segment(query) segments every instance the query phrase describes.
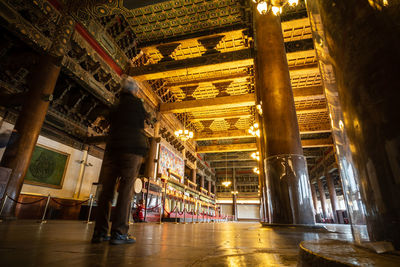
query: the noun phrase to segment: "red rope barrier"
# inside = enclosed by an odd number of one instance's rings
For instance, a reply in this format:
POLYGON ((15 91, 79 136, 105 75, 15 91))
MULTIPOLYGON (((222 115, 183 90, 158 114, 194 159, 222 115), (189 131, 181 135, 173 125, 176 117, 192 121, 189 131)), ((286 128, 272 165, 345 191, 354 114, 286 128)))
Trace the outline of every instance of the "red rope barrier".
POLYGON ((11 197, 7 195, 7 198, 11 200, 16 203, 23 205, 28 205, 37 203, 42 201, 48 198, 49 197, 45 197, 41 199, 30 202, 21 202, 12 198, 11 197))
POLYGON ((157 209, 161 204, 161 203, 156 206, 151 208, 145 208, 146 211, 151 211, 157 209))
POLYGON ((66 207, 73 207, 81 205, 86 202, 90 200, 91 199, 89 199, 76 203, 70 205, 61 203, 58 201, 52 198, 51 199, 52 201, 61 206, 66 207))

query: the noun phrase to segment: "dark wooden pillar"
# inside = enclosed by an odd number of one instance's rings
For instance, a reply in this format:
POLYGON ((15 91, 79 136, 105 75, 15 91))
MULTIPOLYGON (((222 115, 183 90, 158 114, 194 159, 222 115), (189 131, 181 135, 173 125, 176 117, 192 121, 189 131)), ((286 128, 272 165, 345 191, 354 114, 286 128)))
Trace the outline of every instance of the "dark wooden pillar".
POLYGON ((157 150, 158 144, 160 141, 159 134, 160 124, 159 120, 155 123, 154 130, 154 136, 150 138, 150 145, 149 152, 147 158, 145 170, 145 177, 149 179, 155 179, 155 169, 157 160, 156 155, 157 157, 157 150))
POLYGON ((318 201, 316 191, 315 184, 311 183, 310 183, 312 195, 314 208, 315 214, 319 213, 318 212, 318 201))
POLYGON ((295 224, 314 224, 315 220, 312 209, 311 194, 306 163, 301 144, 290 78, 281 26, 280 17, 268 12, 262 15, 255 11, 256 43, 256 66, 257 78, 256 85, 259 89, 262 105, 264 128, 265 157, 267 172, 266 182, 268 194, 268 212, 270 216, 270 223, 295 224))
POLYGON ((201 176, 200 181, 200 187, 203 188, 204 188, 205 181, 205 177, 203 176, 201 176))
MULTIPOLYGON (((7 195, 14 199, 18 199, 29 164, 34 149, 42 126, 48 109, 50 99, 55 87, 56 82, 60 71, 60 66, 56 64, 56 60, 50 56, 46 55, 39 58, 33 67, 28 79, 28 83, 29 91, 23 105, 15 125, 15 129, 19 135, 17 140, 6 149, 0 165, 4 167, 12 169, 12 171, 6 190, 7 195)), ((7 202, 3 212, 5 217, 14 217, 15 207, 15 202, 7 202)))
POLYGON ((326 170, 325 175, 329 192, 329 196, 330 198, 332 211, 335 223, 338 223, 338 220, 336 211, 338 207, 336 191, 333 178, 331 174, 327 171, 326 170))
POLYGON ((211 193, 212 193, 211 181, 208 181, 208 192, 211 193))
MULTIPOLYGON (((257 149, 259 153, 260 159, 258 162, 259 175, 259 186, 260 208, 260 221, 263 222, 267 222, 269 221, 267 209, 268 209, 268 202, 267 204, 268 199, 266 193, 266 173, 264 167, 265 152, 264 150, 265 146, 263 138, 264 133, 263 128, 263 124, 262 117, 257 114, 256 116, 257 116, 259 124, 259 128, 261 133, 261 137, 257 138, 257 149)), ((259 96, 260 92, 258 92, 259 96)))
POLYGON ((322 209, 324 219, 326 219, 328 218, 327 214, 326 203, 326 197, 324 187, 321 178, 317 178, 318 190, 320 194, 321 207, 322 209))
POLYGON ((232 195, 232 211, 233 219, 236 221, 238 219, 237 198, 237 188, 236 175, 236 171, 233 167, 232 172, 232 186, 233 190, 232 195))
POLYGON ((216 195, 217 194, 216 181, 213 181, 213 193, 216 195))
POLYGON ((400 136, 398 101, 400 97, 400 78, 397 68, 400 57, 400 28, 398 23, 400 19, 400 5, 398 1, 388 1, 388 6, 383 6, 381 1, 364 1, 350 0, 344 1, 318 0, 320 12, 330 54, 335 70, 340 102, 343 110, 344 118, 343 124, 352 146, 351 150, 356 168, 360 174, 359 180, 361 194, 366 210, 366 217, 369 236, 372 241, 391 241, 396 249, 400 249, 400 170, 399 166, 400 136), (377 3, 372 7, 371 2, 377 3))
POLYGON ((196 176, 197 171, 196 173, 196 168, 194 167, 191 171, 191 178, 193 183, 196 183, 197 176, 196 178, 197 174, 196 176))

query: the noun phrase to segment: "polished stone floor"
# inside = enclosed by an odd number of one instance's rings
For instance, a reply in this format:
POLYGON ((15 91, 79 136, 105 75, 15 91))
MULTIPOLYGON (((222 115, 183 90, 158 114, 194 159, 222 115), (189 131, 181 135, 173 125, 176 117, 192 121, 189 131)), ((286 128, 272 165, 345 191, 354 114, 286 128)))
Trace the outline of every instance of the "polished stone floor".
POLYGON ((93 228, 92 224, 75 221, 50 221, 46 224, 40 224, 30 221, 15 221, 17 222, 0 223, 0 252, 1 266, 71 266, 75 267, 82 266, 179 266, 297 266, 298 246, 301 240, 330 239, 350 240, 351 236, 350 228, 346 226, 333 227, 334 233, 321 230, 287 227, 263 228, 257 223, 240 222, 222 223, 181 224, 165 223, 161 225, 155 224, 135 224, 131 226, 131 233, 137 237, 137 243, 132 245, 111 246, 107 243, 93 245, 89 242, 93 228))

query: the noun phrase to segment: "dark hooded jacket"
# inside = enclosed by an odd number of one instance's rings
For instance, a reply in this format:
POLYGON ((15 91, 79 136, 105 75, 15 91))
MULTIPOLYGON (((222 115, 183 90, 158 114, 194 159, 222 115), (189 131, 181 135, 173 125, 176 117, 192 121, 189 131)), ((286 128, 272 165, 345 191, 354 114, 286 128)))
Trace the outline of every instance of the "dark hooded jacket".
POLYGON ((149 115, 145 110, 141 99, 134 96, 128 92, 121 92, 120 100, 116 108, 111 112, 110 119, 110 134, 107 143, 107 149, 111 154, 117 155, 120 153, 129 153, 146 156, 149 146, 148 139, 144 133, 144 121, 149 115))

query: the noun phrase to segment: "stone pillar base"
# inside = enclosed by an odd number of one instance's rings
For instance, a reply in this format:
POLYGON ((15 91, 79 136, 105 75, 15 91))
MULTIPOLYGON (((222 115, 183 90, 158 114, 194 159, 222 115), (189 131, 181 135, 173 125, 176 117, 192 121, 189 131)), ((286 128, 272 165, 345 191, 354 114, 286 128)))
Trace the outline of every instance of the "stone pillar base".
POLYGON ((315 222, 312 206, 312 199, 308 177, 306 163, 306 158, 302 155, 286 154, 269 157, 266 159, 267 185, 269 193, 269 199, 268 203, 271 216, 271 223, 288 224, 314 224, 315 222))

